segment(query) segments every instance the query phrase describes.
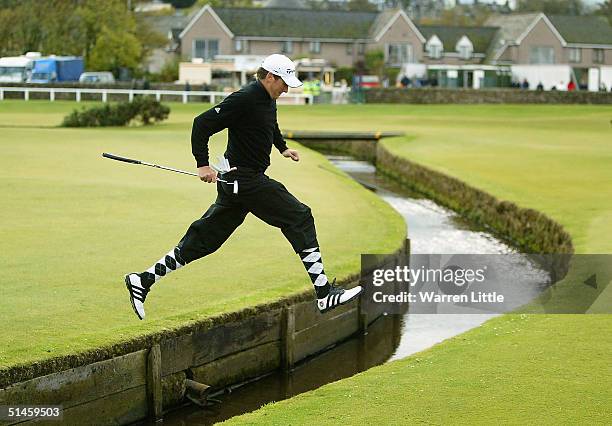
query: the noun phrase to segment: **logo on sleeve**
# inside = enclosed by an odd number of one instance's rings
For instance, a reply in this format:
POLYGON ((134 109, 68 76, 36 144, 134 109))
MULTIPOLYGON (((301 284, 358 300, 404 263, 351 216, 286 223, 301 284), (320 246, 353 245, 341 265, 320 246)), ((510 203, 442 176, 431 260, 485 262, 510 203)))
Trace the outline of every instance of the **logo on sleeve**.
POLYGON ((218 113, 220 113, 220 107, 216 107, 216 108, 213 109, 218 113))

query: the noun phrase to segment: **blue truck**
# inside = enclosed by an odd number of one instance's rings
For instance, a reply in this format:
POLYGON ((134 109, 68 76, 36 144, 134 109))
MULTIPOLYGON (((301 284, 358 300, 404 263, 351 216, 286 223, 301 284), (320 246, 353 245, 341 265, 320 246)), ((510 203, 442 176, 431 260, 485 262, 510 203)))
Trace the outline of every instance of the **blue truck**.
POLYGON ((52 56, 50 57, 40 58, 35 60, 28 82, 33 83, 48 83, 63 82, 78 81, 81 74, 84 70, 84 63, 82 57, 68 57, 52 56))

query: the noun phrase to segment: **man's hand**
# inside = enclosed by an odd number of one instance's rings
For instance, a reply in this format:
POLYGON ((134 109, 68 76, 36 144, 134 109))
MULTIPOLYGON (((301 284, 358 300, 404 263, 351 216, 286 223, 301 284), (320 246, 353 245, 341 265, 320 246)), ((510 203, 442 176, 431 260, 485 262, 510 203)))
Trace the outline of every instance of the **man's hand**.
POLYGON ((200 179, 201 180, 208 183, 215 183, 217 179, 217 173, 209 166, 203 166, 198 168, 198 175, 200 179))
POLYGON ((289 149, 289 148, 284 151, 283 151, 282 155, 285 157, 290 158, 294 161, 299 161, 299 155, 297 150, 289 149))

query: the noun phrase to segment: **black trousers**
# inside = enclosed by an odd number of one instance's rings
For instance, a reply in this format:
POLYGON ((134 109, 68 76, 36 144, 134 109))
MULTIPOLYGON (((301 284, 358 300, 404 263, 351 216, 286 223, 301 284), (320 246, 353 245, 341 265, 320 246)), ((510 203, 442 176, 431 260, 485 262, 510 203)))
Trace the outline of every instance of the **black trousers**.
POLYGON ((248 171, 242 168, 236 171, 224 174, 222 179, 232 182, 238 179, 238 194, 233 194, 233 186, 217 181, 217 198, 201 218, 192 223, 178 245, 184 260, 188 263, 214 252, 226 241, 238 226, 242 224, 247 214, 251 213, 268 224, 280 229, 297 253, 305 249, 318 246, 314 221, 310 208, 298 200, 280 183, 260 172, 248 171))

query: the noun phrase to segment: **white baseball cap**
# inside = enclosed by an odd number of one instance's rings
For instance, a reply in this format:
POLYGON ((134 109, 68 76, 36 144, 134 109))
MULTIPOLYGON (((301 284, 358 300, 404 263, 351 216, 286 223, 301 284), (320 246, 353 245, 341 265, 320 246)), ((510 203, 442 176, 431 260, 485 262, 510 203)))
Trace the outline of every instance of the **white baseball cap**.
POLYGON ((285 56, 280 54, 272 54, 264 59, 261 66, 264 69, 275 75, 280 76, 289 87, 295 88, 301 86, 302 82, 295 76, 295 63, 285 56))

